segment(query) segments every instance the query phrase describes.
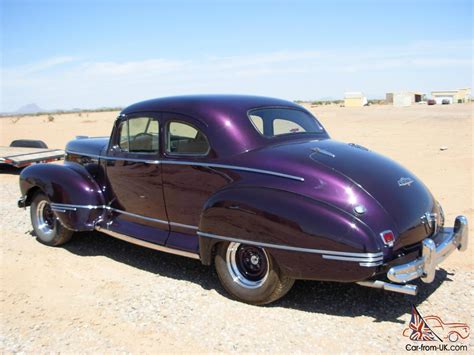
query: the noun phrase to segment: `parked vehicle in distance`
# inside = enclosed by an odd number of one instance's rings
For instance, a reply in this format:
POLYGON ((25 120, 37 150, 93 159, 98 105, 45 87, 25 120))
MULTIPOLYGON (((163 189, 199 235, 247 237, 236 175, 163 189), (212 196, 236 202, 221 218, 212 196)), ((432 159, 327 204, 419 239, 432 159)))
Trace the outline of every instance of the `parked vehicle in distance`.
POLYGON ((428 105, 436 105, 436 100, 432 99, 428 99, 427 102, 428 105))
POLYGON ((442 105, 449 105, 450 104, 450 100, 448 99, 443 99, 442 101, 442 105))
POLYGON ((114 237, 151 248, 197 259, 206 265, 214 264, 222 285, 236 299, 253 304, 265 304, 276 300, 288 292, 296 279, 356 282, 361 285, 414 295, 418 287, 406 283, 420 277, 425 282, 433 282, 436 266, 456 249, 463 251, 468 247, 467 217, 457 216, 453 228, 445 227, 443 209, 424 184, 410 172, 395 162, 356 144, 335 141, 311 113, 295 103, 271 98, 248 96, 216 95, 172 97, 139 102, 124 109, 116 120, 110 138, 85 138, 67 143, 65 164, 39 164, 25 169, 20 176, 21 196, 18 207, 29 206, 33 227, 39 242, 56 247, 68 241, 74 232, 98 230, 114 237))

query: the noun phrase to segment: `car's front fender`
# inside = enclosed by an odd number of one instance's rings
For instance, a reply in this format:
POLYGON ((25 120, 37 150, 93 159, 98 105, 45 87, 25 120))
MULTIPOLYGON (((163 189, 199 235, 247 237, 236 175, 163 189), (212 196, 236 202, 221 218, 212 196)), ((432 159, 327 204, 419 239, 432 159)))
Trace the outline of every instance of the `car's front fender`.
POLYGON ((20 188, 24 202, 23 205, 28 207, 36 191, 41 191, 47 196, 52 204, 64 205, 65 208, 58 207, 53 209, 62 224, 72 230, 93 230, 95 221, 100 217, 104 211, 96 206, 104 206, 104 199, 100 187, 88 171, 82 166, 76 163, 67 162, 63 164, 39 164, 33 165, 23 170, 20 176, 20 188))

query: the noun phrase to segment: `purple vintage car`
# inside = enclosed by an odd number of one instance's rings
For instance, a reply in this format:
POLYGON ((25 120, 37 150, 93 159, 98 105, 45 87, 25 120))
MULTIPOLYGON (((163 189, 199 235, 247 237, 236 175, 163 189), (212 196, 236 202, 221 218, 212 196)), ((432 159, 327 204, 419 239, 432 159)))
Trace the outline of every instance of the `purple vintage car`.
POLYGON ((442 208, 425 185, 410 172, 396 163, 359 145, 334 141, 311 113, 292 102, 266 97, 217 95, 161 98, 134 104, 123 110, 116 121, 110 138, 80 138, 67 143, 65 164, 39 164, 26 168, 20 175, 21 192, 20 207, 31 206, 31 218, 34 230, 40 242, 54 247, 67 242, 75 231, 98 231, 139 245, 197 259, 206 265, 214 264, 222 285, 236 299, 253 304, 266 304, 279 298, 289 291, 296 279, 305 279, 347 282, 413 295, 417 294, 417 286, 406 283, 419 277, 426 282, 433 282, 436 266, 455 249, 466 250, 468 242, 467 218, 457 216, 452 228, 445 227, 442 208))

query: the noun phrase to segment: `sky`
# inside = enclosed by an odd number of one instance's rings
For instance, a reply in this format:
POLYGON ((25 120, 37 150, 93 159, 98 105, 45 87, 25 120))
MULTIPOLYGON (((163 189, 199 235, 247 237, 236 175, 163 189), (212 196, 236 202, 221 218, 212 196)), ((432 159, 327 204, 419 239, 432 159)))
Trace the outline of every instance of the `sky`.
POLYGON ((225 1, 201 1, 48 0, 0 0, 1 32, 1 87, 0 112, 14 111, 26 104, 35 103, 45 109, 93 108, 119 106, 123 107, 135 102, 156 97, 186 94, 231 93, 271 96, 292 100, 339 99, 348 91, 361 91, 370 98, 383 98, 386 92, 410 90, 429 93, 433 90, 473 87, 473 9, 471 0, 319 1, 225 1))

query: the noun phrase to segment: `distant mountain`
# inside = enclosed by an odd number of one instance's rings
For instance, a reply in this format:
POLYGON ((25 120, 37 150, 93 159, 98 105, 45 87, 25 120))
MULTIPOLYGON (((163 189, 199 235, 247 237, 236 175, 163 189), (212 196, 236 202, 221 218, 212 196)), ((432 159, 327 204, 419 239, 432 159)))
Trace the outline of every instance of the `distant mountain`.
POLYGON ((14 112, 17 114, 32 114, 46 111, 34 103, 30 103, 32 104, 28 104, 21 107, 16 111, 14 112))

